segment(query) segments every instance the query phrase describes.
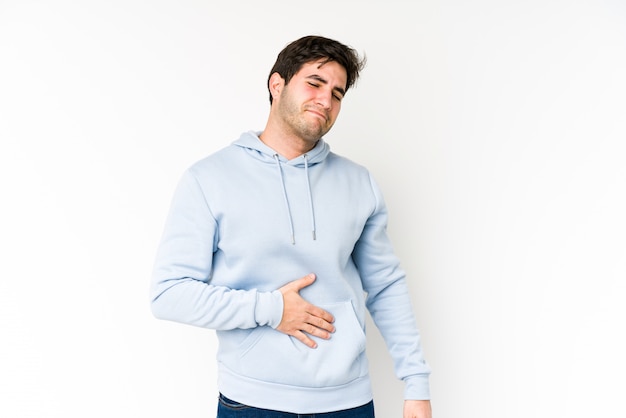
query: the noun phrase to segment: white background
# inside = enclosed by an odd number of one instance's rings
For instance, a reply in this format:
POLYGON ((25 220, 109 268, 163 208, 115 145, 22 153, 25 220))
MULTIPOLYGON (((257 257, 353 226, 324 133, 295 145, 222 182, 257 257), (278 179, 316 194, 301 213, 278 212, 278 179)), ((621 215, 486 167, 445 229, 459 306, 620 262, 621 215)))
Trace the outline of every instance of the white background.
MULTIPOLYGON (((333 150, 369 167, 383 188, 391 216, 389 230, 408 277, 431 375, 435 418, 584 417, 624 417, 626 254, 626 6, 622 0, 432 1, 246 1, 216 2, 195 0, 31 1, 0 0, 0 415, 4 417, 214 417, 216 398, 214 332, 153 319, 149 310, 148 289, 153 259, 173 189, 186 166, 235 140, 242 131, 263 128, 269 109, 265 80, 278 52, 290 41, 307 34, 329 35, 367 54, 369 62, 356 88, 348 93, 338 122, 327 138, 333 150)), ((402 392, 379 334, 371 326, 369 345, 378 417, 401 417, 402 392)))

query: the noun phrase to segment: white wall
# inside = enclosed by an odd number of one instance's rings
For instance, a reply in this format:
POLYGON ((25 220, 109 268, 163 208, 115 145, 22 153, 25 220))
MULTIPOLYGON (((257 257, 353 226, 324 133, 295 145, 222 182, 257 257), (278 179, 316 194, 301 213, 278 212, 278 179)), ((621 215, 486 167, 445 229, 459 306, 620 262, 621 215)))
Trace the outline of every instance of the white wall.
MULTIPOLYGON (((265 79, 278 51, 289 41, 309 33, 334 37, 366 53, 370 61, 357 87, 348 93, 338 124, 327 138, 334 150, 370 167, 384 189, 391 215, 390 232, 407 271, 426 353, 432 368, 433 405, 436 418, 583 417, 624 417, 626 412, 623 400, 626 345, 622 336, 626 314, 626 195, 626 7, 621 0, 437 1, 322 1, 311 3, 284 1, 219 2, 182 0, 44 1, 0 0, 0 327, 0 415, 7 417, 213 417, 216 401, 214 365, 215 340, 212 332, 153 319, 148 308, 148 283, 156 247, 174 185, 187 165, 234 140, 242 130, 263 128, 268 109, 265 79)), ((369 341, 378 417, 400 417, 402 386, 396 381, 379 335, 372 331, 369 341)))

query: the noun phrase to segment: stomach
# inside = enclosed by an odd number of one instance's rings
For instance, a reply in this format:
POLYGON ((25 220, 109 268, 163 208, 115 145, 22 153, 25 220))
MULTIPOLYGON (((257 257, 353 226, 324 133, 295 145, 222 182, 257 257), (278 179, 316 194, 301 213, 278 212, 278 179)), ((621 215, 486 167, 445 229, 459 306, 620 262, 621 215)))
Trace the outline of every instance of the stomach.
POLYGON ((318 305, 335 316, 335 331, 328 340, 312 337, 318 345, 316 349, 310 348, 295 338, 267 326, 258 327, 250 330, 218 331, 220 346, 217 359, 233 372, 252 379, 285 385, 309 387, 323 387, 344 385, 368 373, 365 357, 366 339, 364 330, 358 319, 351 301, 346 301, 318 305))

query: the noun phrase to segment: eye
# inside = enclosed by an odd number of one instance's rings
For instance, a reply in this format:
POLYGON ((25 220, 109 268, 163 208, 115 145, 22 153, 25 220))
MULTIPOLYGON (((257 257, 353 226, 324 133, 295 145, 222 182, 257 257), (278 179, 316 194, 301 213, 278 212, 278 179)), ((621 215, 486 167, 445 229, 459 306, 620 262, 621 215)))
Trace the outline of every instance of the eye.
POLYGON ((311 82, 308 82, 309 85, 313 87, 317 87, 315 88, 319 87, 319 84, 311 82))

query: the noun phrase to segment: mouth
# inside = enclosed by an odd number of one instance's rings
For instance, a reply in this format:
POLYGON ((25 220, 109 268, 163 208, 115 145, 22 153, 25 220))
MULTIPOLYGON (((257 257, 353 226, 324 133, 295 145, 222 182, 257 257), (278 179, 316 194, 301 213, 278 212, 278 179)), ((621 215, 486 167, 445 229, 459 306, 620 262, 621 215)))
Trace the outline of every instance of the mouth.
POLYGON ((328 117, 326 113, 323 111, 310 108, 305 109, 305 110, 322 119, 326 122, 328 121, 328 117))

